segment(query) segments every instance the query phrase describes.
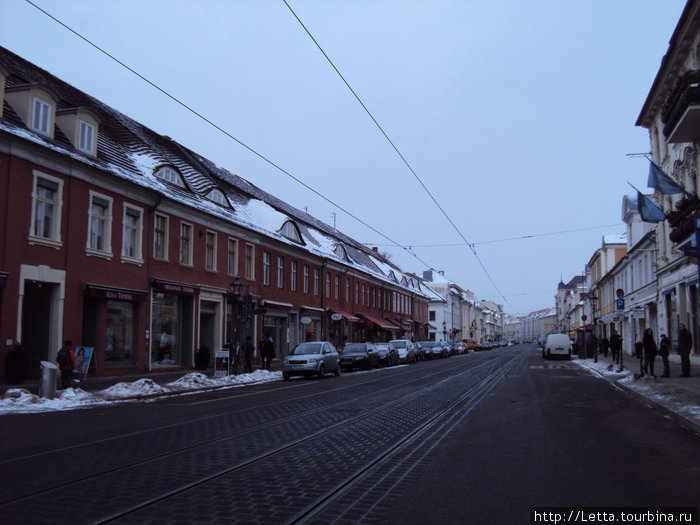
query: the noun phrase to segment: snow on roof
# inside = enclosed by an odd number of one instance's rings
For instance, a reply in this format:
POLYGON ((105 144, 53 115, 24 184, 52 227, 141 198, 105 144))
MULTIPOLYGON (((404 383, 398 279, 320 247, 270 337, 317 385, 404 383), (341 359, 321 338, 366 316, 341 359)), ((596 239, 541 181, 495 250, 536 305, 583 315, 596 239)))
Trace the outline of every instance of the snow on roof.
POLYGON ((626 233, 622 235, 603 235, 603 243, 607 245, 608 244, 627 244, 627 238, 626 233))

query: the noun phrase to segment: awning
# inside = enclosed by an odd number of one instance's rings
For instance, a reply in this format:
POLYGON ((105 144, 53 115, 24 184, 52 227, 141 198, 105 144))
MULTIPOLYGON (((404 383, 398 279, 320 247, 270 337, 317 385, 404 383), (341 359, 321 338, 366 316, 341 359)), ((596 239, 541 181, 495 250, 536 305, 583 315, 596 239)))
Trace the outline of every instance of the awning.
POLYGON ((427 327, 433 330, 437 330, 437 327, 429 323, 426 323, 427 327))
POLYGON ((330 310, 335 314, 339 315, 350 322, 361 322, 361 319, 347 312, 340 310, 336 309, 332 309, 334 310, 330 310))
POLYGON ((396 330, 399 328, 391 323, 383 318, 369 314, 362 313, 358 313, 359 316, 375 324, 383 329, 390 330, 396 330))
POLYGON ((413 328, 412 321, 410 320, 406 320, 394 319, 391 321, 401 328, 406 331, 411 331, 413 328))

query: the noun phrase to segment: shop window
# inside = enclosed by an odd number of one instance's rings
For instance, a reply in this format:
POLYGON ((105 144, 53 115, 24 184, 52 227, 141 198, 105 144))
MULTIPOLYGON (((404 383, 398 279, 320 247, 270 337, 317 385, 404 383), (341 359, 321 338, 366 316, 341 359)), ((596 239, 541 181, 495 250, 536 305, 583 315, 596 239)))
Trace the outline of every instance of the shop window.
POLYGON ((154 294, 152 306, 152 320, 151 363, 155 367, 182 365, 191 365, 193 360, 192 350, 193 346, 192 328, 193 324, 193 300, 191 296, 159 292, 154 294))
POLYGON ((34 173, 34 179, 32 197, 32 213, 29 238, 30 243, 38 243, 45 244, 59 248, 61 244, 61 220, 63 180, 38 173, 34 173))
POLYGON ((105 360, 107 365, 126 364, 134 364, 137 345, 137 303, 108 300, 106 315, 105 347, 105 360))

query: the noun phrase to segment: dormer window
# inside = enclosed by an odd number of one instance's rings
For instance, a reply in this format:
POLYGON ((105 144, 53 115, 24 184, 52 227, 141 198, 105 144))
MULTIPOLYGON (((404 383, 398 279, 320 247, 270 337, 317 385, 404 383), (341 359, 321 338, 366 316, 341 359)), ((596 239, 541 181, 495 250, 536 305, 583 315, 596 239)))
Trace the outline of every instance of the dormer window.
POLYGON ((345 261, 350 261, 346 250, 342 244, 337 244, 334 250, 334 253, 341 259, 345 261))
POLYGON ((300 232, 296 224, 292 221, 286 221, 282 227, 279 231, 279 233, 288 239, 296 243, 301 244, 305 244, 303 240, 300 232))
POLYGON ((389 275, 388 276, 392 281, 397 282, 399 282, 398 281, 393 271, 389 271, 389 275))
POLYGON ((167 166, 163 166, 155 172, 155 176, 160 179, 180 187, 185 187, 184 182, 180 174, 171 167, 167 166))
POLYGON ((33 97, 32 122, 32 129, 45 135, 50 135, 51 115, 51 105, 47 102, 37 97, 33 97))
POLYGON ((222 206, 226 207, 230 206, 229 205, 226 198, 224 194, 221 190, 217 189, 212 189, 207 195, 208 199, 222 206))
POLYGON ((93 153, 95 142, 95 128, 93 125, 86 122, 80 119, 79 126, 79 130, 78 149, 84 152, 91 154, 93 153))

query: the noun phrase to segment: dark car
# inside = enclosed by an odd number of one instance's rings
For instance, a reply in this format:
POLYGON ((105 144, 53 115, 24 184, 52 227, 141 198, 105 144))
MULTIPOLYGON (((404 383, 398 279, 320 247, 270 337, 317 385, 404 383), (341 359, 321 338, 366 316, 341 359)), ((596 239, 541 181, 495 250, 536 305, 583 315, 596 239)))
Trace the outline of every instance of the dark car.
POLYGON ((377 350, 379 357, 379 362, 380 366, 393 366, 399 364, 399 356, 397 348, 390 347, 388 343, 375 343, 374 345, 377 350))
POLYGON ((448 349, 446 345, 443 341, 432 341, 430 347, 431 345, 431 350, 433 358, 439 358, 448 357, 449 355, 448 349))
POLYGON ((432 351, 431 348, 431 342, 429 341, 423 341, 419 343, 423 349, 424 359, 432 359, 433 357, 432 351))
POLYGON ((424 361, 426 358, 426 350, 427 350, 429 354, 429 350, 424 343, 420 342, 415 342, 413 343, 414 347, 414 350, 418 361, 424 361))
POLYGON ((350 370, 358 368, 367 369, 379 366, 379 354, 373 343, 349 343, 344 346, 340 359, 340 365, 343 370, 350 370))

